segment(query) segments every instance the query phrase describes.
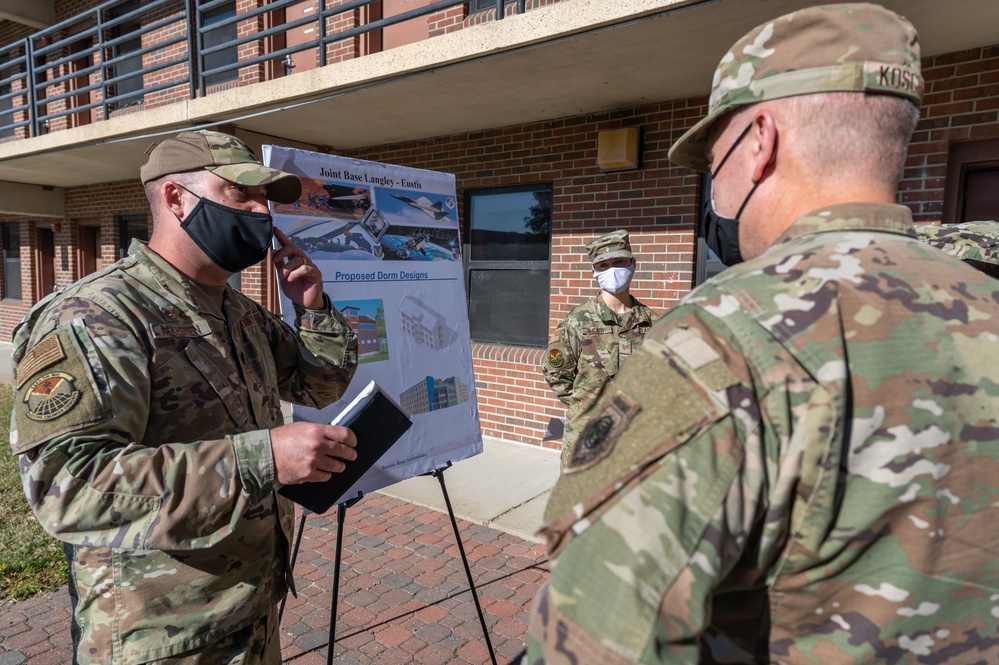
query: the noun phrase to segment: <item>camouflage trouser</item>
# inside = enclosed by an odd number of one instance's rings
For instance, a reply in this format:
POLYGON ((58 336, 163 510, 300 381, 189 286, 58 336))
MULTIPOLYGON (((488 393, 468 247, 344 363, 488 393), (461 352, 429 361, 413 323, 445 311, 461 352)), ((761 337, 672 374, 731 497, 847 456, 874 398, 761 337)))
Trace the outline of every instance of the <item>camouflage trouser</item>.
MULTIPOLYGON (((277 607, 272 607, 268 614, 248 626, 217 641, 206 645, 202 648, 179 655, 149 662, 148 665, 280 665, 281 659, 280 625, 277 607)), ((78 656, 78 665, 97 665, 99 664, 78 656)))
POLYGON ((580 433, 566 428, 562 440, 562 448, 560 458, 560 469, 564 469, 571 456, 572 450, 580 433))
POLYGON ((272 607, 268 614, 250 625, 216 642, 179 656, 153 661, 148 665, 280 665, 281 661, 280 625, 277 607, 272 607))

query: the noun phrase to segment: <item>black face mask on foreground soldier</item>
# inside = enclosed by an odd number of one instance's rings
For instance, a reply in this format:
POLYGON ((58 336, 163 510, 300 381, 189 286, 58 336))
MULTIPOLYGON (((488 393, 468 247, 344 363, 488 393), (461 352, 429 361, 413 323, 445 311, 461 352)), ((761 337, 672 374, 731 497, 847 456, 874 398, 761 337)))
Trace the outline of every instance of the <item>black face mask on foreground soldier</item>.
POLYGON ((220 267, 235 274, 264 259, 270 246, 273 229, 273 220, 270 214, 238 210, 209 200, 178 184, 181 188, 198 198, 199 202, 186 219, 181 222, 181 226, 197 245, 220 267))
POLYGON ((714 188, 713 181, 729 157, 748 132, 752 125, 748 125, 739 136, 722 159, 718 166, 710 175, 712 183, 711 194, 705 205, 705 231, 704 235, 707 246, 716 254, 724 265, 731 266, 743 261, 740 250, 738 233, 739 217, 760 182, 754 183, 753 187, 745 198, 734 218, 724 217, 717 212, 713 200, 714 188))

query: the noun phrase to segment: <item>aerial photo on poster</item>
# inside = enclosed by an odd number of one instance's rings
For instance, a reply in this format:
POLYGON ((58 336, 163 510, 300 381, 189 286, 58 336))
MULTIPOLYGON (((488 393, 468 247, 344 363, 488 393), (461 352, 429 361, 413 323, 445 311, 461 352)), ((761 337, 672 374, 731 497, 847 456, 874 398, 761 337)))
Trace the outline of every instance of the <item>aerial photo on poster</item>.
MULTIPOLYGON (((275 213, 287 219, 287 234, 292 241, 311 255, 313 259, 411 261, 460 261, 457 211, 453 194, 432 194, 390 185, 352 183, 343 179, 347 170, 329 170, 329 178, 303 177, 303 195, 295 203, 275 205, 275 213)), ((399 184, 422 184, 399 178, 399 184)))

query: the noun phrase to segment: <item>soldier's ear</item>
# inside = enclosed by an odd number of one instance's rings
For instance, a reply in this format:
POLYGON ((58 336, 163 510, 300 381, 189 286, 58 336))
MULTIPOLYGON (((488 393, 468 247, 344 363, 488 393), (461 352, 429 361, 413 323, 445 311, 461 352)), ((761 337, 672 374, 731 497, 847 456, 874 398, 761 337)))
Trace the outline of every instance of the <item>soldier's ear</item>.
POLYGON ((185 193, 184 189, 172 180, 166 179, 159 184, 158 193, 162 205, 181 221, 187 217, 187 210, 185 200, 185 193))

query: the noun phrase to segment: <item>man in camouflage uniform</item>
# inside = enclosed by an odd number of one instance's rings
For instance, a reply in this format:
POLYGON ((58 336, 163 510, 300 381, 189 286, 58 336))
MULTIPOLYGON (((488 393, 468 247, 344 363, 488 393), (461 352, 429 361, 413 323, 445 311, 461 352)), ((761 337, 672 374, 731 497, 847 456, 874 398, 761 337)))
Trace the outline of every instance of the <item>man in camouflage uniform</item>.
POLYGON ((66 544, 75 596, 74 648, 78 663, 280 663, 280 641, 276 606, 293 583, 289 562, 294 505, 275 491, 278 485, 325 480, 356 456, 354 435, 346 428, 300 422, 282 426, 281 399, 321 408, 342 396, 356 368, 356 338, 323 291, 321 272, 279 230, 273 230, 282 246, 271 255, 280 285, 295 307, 297 331, 226 284, 231 274, 265 258, 273 228, 266 201, 294 202, 301 194, 299 177, 263 166, 241 140, 213 131, 184 132, 154 146, 141 172, 154 221, 150 243, 133 242, 126 258, 42 300, 14 332, 15 407, 10 442, 19 459, 25 494, 42 527, 66 544))
POLYGON ((616 230, 587 243, 586 248, 597 280, 601 287, 600 293, 587 302, 574 308, 558 326, 556 336, 550 341, 543 368, 544 377, 559 399, 568 407, 562 447, 561 461, 563 468, 570 456, 581 426, 586 420, 610 379, 616 375, 622 361, 633 353, 658 316, 630 294, 630 283, 636 267, 627 231, 616 230))
POLYGON ((994 279, 917 240, 909 209, 894 203, 921 92, 919 45, 911 23, 875 5, 855 4, 803 9, 761 25, 735 44, 716 70, 707 116, 672 146, 672 161, 713 173, 715 221, 735 221, 734 247, 744 260, 695 290, 660 320, 605 393, 577 443, 578 450, 552 492, 544 532, 553 561, 550 581, 537 596, 529 629, 527 661, 532 665, 655 663, 999 663, 996 606, 999 583, 999 530, 995 526, 996 479, 999 474, 999 286, 994 279))
POLYGON ((973 221, 968 222, 945 224, 921 224, 916 227, 919 238, 925 242, 963 260, 979 270, 999 279, 999 221, 973 221))

